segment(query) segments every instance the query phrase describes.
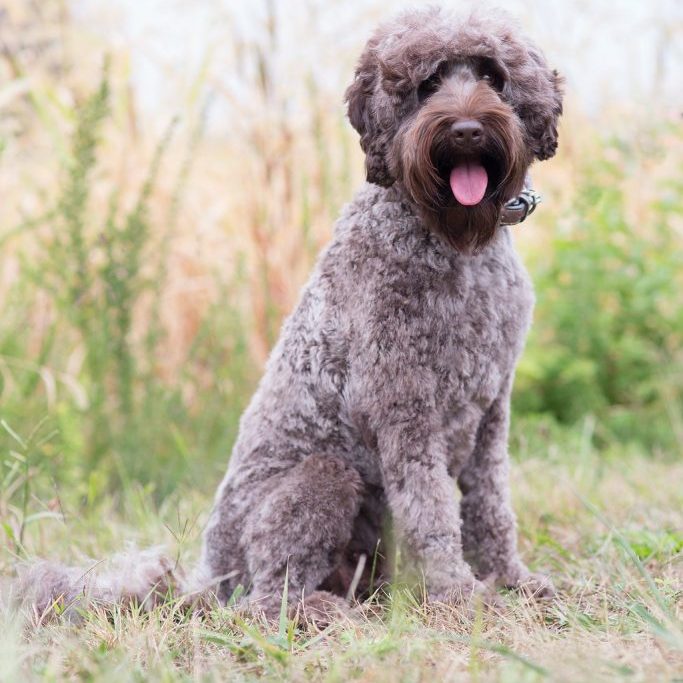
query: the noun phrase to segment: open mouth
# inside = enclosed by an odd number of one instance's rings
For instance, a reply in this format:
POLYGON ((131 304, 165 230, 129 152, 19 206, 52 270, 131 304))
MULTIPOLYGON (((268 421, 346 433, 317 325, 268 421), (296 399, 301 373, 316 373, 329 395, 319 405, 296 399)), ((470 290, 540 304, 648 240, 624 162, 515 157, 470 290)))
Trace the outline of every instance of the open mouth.
POLYGON ((441 174, 450 189, 450 203, 454 200, 462 206, 471 207, 475 206, 494 193, 499 181, 500 172, 494 160, 485 156, 470 156, 451 159, 449 164, 439 164, 442 170, 441 174))
POLYGON ((450 172, 449 183, 453 194, 456 200, 461 204, 465 206, 473 206, 479 204, 485 195, 489 180, 487 171, 479 159, 466 159, 457 162, 450 172))

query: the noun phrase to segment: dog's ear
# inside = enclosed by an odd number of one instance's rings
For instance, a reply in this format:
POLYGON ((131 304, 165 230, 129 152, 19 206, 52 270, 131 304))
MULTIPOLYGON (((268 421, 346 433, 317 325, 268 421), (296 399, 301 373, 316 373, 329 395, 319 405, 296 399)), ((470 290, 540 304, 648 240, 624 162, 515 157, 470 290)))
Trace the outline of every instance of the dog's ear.
POLYGON ((547 87, 548 91, 547 95, 548 107, 543 121, 540 125, 540 130, 536 137, 534 151, 539 160, 544 160, 554 156, 558 145, 558 133, 557 129, 559 120, 563 110, 563 88, 564 80, 556 70, 548 71, 547 78, 548 83, 547 87))
POLYGON ((388 144, 390 137, 388 133, 382 130, 377 121, 376 114, 373 110, 372 101, 378 78, 378 67, 370 43, 361 57, 354 80, 345 92, 345 99, 347 106, 348 117, 351 124, 360 135, 360 144, 366 156, 366 176, 368 181, 388 188, 394 181, 389 171, 386 159, 388 144))
POLYGON ((530 100, 533 104, 527 106, 522 116, 527 132, 531 149, 538 160, 543 160, 553 157, 558 147, 558 122, 563 110, 563 91, 564 79, 557 71, 548 68, 541 54, 532 50, 530 54, 536 65, 536 70, 533 86, 534 93, 530 100))

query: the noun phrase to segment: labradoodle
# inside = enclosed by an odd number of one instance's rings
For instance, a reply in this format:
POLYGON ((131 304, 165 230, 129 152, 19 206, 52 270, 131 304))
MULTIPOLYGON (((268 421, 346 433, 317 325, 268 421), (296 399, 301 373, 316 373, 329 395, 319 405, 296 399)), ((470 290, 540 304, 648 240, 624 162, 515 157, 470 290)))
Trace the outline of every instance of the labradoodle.
MULTIPOLYGON (((521 194, 531 162, 552 157, 557 149, 557 123, 562 110, 562 80, 507 16, 489 13, 458 17, 438 8, 407 12, 380 26, 366 45, 346 97, 350 122, 360 135, 368 181, 341 214, 331 244, 323 251, 293 313, 285 322, 258 389, 241 420, 239 434, 205 532, 202 558, 195 582, 214 585, 221 604, 243 586, 243 600, 272 614, 279 610, 285 581, 292 604, 341 606, 342 597, 355 588, 360 595, 389 574, 385 548, 388 519, 402 551, 422 573, 429 599, 455 603, 495 586, 524 588, 546 597, 554 591, 549 578, 531 573, 518 555, 508 479, 508 431, 510 395, 515 368, 530 321, 534 297, 528 276, 514 252, 504 207, 521 194)), ((166 587, 170 564, 147 555, 128 591, 120 570, 113 590, 105 581, 66 574, 55 565, 37 565, 25 576, 40 609, 61 592, 67 596, 144 596, 157 579, 166 587)))

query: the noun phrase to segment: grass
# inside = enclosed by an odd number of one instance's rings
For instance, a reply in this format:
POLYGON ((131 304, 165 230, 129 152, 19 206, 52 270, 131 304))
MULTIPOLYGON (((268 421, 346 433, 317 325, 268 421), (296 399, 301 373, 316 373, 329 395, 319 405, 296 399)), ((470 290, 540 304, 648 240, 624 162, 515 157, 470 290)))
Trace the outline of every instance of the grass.
MULTIPOLYGON (((635 455, 613 459, 584 446, 578 434, 574 452, 567 443, 541 457, 528 453, 514 464, 512 475, 522 552, 532 567, 551 573, 559 589, 559 598, 550 604, 537 604, 515 594, 504 594, 502 607, 465 616, 456 610, 420 605, 406 589, 396 586, 385 600, 362 607, 358 620, 339 623, 320 633, 298 632, 290 622, 274 626, 244 619, 227 607, 202 617, 185 615, 172 601, 147 614, 138 610, 90 611, 80 627, 58 622, 37 630, 5 612, 1 638, 0 680, 179 680, 410 681, 434 680, 453 681, 676 681, 683 677, 683 464, 635 455)), ((154 509, 144 491, 133 485, 122 491, 120 501, 110 496, 91 506, 67 506, 56 514, 34 515, 24 531, 23 549, 28 553, 74 560, 80 551, 94 557, 105 557, 132 540, 141 545, 165 542, 187 567, 197 554, 201 527, 209 508, 211 491, 178 491, 154 509)), ((15 557, 8 547, 0 554, 0 572, 6 575, 15 557)), ((34 500, 48 514, 59 506, 34 500)), ((3 520, 16 516, 4 503, 1 510, 3 520)))

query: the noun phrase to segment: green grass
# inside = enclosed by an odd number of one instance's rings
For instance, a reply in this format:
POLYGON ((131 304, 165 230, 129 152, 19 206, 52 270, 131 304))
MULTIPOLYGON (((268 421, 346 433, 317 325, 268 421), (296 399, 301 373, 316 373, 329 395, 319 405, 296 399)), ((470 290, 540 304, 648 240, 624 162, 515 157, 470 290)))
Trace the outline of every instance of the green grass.
MULTIPOLYGON (((460 681, 672 681, 683 678, 683 465, 636 455, 611 458, 583 446, 579 433, 573 453, 568 442, 540 457, 528 454, 514 463, 512 475, 522 553, 533 568, 551 573, 560 592, 557 601, 538 605, 515 594, 504 594, 502 607, 465 616, 456 610, 423 605, 399 586, 384 600, 359 607, 357 620, 341 622, 320 633, 297 631, 291 623, 269 626, 224 608, 203 616, 187 615, 171 601, 147 614, 138 610, 90 611, 80 626, 57 622, 37 629, 6 613, 0 637, 0 680, 131 680, 460 681)), ((107 557, 131 540, 142 546, 163 541, 187 568, 196 556, 215 481, 210 481, 202 492, 177 490, 157 508, 143 489, 135 484, 86 506, 73 500, 60 506, 54 502, 29 498, 30 520, 23 526, 23 552, 74 561, 82 556, 107 557)), ((16 536, 25 512, 1 497, 0 514, 16 536)), ((0 573, 8 575, 15 559, 12 542, 0 554, 0 573)))

